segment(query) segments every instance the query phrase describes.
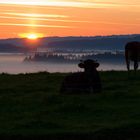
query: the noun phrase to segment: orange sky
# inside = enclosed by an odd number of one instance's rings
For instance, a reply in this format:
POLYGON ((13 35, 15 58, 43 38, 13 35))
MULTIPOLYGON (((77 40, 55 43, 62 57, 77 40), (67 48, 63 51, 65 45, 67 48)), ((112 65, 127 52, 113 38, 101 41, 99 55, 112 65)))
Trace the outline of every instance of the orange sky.
POLYGON ((135 34, 140 33, 140 1, 138 0, 123 0, 0 0, 0 38, 7 38, 20 37, 23 35, 30 33, 37 33, 41 36, 89 36, 101 35, 124 34, 135 34))

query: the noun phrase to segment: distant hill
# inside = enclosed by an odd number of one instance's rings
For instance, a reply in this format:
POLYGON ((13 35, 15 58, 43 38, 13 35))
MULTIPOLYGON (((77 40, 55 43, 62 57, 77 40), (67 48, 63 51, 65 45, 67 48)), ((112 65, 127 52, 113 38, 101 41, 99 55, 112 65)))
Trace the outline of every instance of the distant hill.
POLYGON ((124 47, 127 42, 132 41, 140 41, 140 34, 133 34, 131 35, 118 35, 106 36, 102 36, 78 37, 71 37, 73 36, 65 37, 47 37, 41 38, 35 43, 31 43, 26 39, 15 38, 13 39, 1 39, 0 42, 0 52, 25 52, 30 50, 31 46, 35 48, 37 47, 41 48, 45 48, 53 50, 59 50, 64 51, 68 50, 75 51, 80 50, 78 51, 91 50, 124 50, 124 47))
POLYGON ((0 52, 4 52, 3 53, 7 52, 16 53, 20 52, 22 53, 29 52, 27 51, 29 50, 24 47, 19 47, 13 44, 7 44, 9 43, 2 44, 1 42, 0 47, 0 52))
POLYGON ((132 41, 140 41, 140 35, 124 35, 119 36, 109 36, 101 37, 103 36, 95 37, 85 37, 66 39, 58 41, 53 41, 48 43, 48 47, 58 49, 58 48, 63 50, 64 49, 81 50, 124 50, 124 47, 127 42, 132 41))

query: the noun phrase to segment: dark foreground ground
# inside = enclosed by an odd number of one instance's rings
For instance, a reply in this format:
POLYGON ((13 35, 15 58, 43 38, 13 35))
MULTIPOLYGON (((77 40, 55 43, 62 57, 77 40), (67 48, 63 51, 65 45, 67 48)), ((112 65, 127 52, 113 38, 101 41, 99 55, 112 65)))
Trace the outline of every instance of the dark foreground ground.
POLYGON ((0 74, 0 139, 28 139, 32 140, 39 139, 47 139, 57 140, 55 139, 78 140, 78 139, 85 140, 91 139, 98 140, 140 140, 140 72, 138 72, 135 77, 132 71, 128 77, 128 72, 111 72, 100 72, 101 77, 103 86, 103 93, 94 95, 93 94, 71 95, 61 95, 59 92, 60 86, 63 79, 66 74, 58 74, 60 73, 52 74, 47 73, 27 74, 12 75, 4 74, 0 74))

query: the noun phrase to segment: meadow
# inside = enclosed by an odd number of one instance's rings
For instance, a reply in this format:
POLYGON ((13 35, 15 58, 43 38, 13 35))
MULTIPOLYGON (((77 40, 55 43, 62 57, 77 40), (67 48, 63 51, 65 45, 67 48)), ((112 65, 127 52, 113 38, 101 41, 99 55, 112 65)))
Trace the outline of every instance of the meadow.
POLYGON ((62 139, 71 140, 84 139, 86 140, 91 139, 98 140, 102 139, 113 140, 131 140, 140 139, 140 71, 138 71, 136 75, 131 71, 128 76, 128 72, 124 71, 108 71, 104 72, 100 72, 103 88, 102 93, 98 94, 84 94, 80 95, 76 94, 70 95, 60 95, 59 90, 64 77, 68 74, 64 73, 50 73, 44 72, 28 74, 20 74, 14 75, 4 74, 4 73, 0 75, 0 137, 4 139, 28 139, 62 139))

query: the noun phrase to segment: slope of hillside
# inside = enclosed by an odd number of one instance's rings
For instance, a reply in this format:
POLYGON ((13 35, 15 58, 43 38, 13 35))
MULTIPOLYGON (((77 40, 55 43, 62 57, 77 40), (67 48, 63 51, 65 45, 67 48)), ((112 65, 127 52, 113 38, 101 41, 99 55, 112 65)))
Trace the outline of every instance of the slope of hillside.
POLYGON ((3 51, 7 51, 5 52, 11 51, 15 51, 22 52, 28 50, 27 48, 32 48, 30 47, 39 48, 37 47, 45 48, 53 50, 64 50, 62 51, 69 50, 74 50, 72 51, 78 50, 82 50, 80 51, 87 50, 115 50, 113 51, 120 50, 124 50, 124 47, 127 42, 132 41, 140 41, 140 34, 136 34, 138 35, 121 35, 105 36, 87 37, 47 37, 38 39, 36 42, 32 43, 26 39, 18 39, 20 38, 10 39, 0 40, 0 52, 3 51), (15 46, 10 46, 13 45, 15 46), (17 46, 19 47, 16 47, 17 46))

